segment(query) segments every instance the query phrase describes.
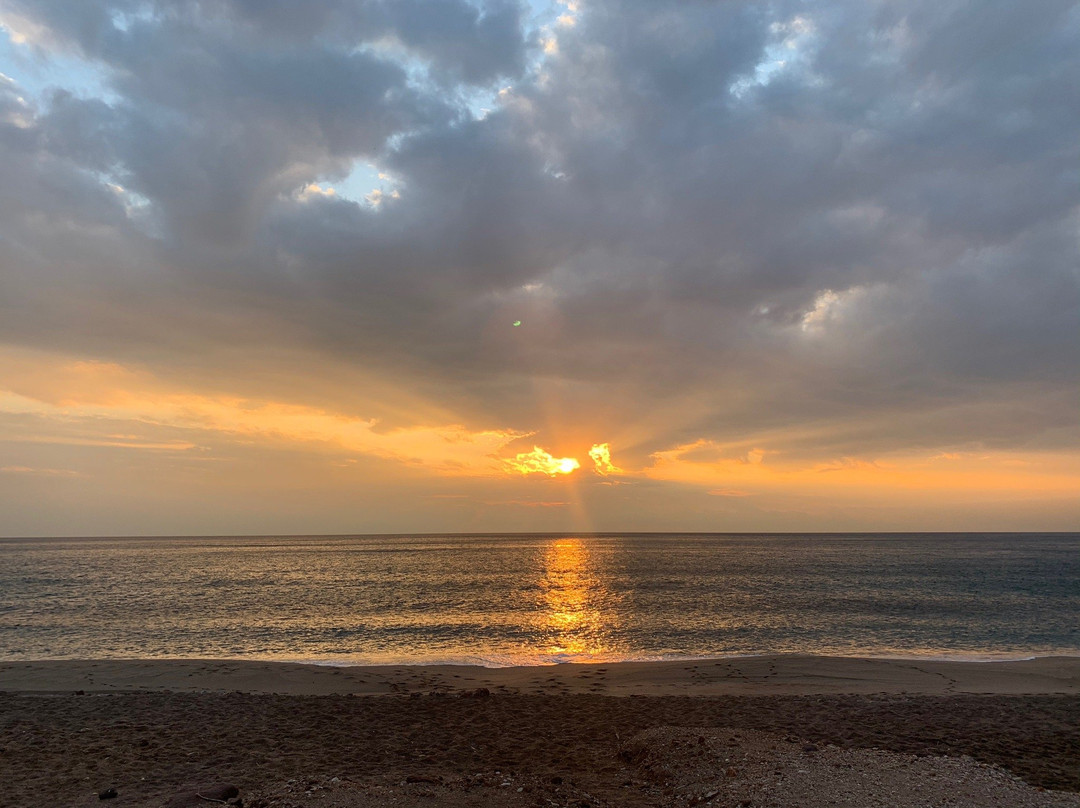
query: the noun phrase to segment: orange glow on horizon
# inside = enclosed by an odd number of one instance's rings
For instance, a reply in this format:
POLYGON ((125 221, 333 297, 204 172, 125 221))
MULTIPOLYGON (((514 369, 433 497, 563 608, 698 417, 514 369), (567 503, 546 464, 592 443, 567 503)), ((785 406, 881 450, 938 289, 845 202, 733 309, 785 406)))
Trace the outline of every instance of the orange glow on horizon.
POLYGON ((897 502, 914 494, 929 499, 944 499, 957 494, 992 494, 996 497, 1016 499, 1034 494, 1063 495, 1080 487, 1080 467, 1072 456, 1050 453, 1019 455, 1006 452, 962 452, 926 454, 893 453, 885 457, 867 459, 847 456, 823 461, 787 460, 777 451, 754 449, 744 453, 724 453, 718 443, 702 439, 651 455, 652 463, 639 473, 651 479, 700 486, 713 495, 742 497, 779 493, 812 496, 881 496, 884 491, 897 502), (695 459, 694 453, 705 451, 715 455, 708 459, 695 459))
MULTIPOLYGON (((432 524, 456 518, 498 529, 505 506, 488 515, 488 504, 532 509, 537 523, 575 530, 607 529, 643 514, 658 525, 694 514, 701 520, 745 519, 747 524, 769 525, 773 514, 812 512, 823 515, 886 514, 887 526, 906 524, 900 511, 954 513, 976 525, 988 509, 1024 507, 1031 514, 1050 513, 1061 524, 1074 510, 1080 483, 1080 456, 1069 450, 986 449, 952 445, 864 449, 857 442, 833 440, 847 425, 791 426, 741 435, 734 442, 706 436, 673 445, 647 439, 664 424, 651 424, 629 438, 623 424, 605 422, 604 430, 623 437, 614 444, 599 442, 579 424, 567 424, 563 413, 540 426, 525 422, 512 429, 454 412, 405 392, 399 397, 372 397, 372 409, 389 420, 367 416, 365 399, 327 400, 327 406, 311 406, 267 393, 233 394, 230 388, 207 390, 136 366, 0 349, 0 420, 3 480, 45 498, 67 486, 76 502, 75 480, 90 504, 131 484, 130 469, 206 499, 251 496, 277 474, 264 459, 272 452, 294 470, 286 483, 312 492, 361 490, 374 485, 405 502, 454 478, 462 482, 458 505, 430 509, 432 524), (643 455, 641 446, 663 447, 643 455), (559 490, 542 489, 557 480, 559 490)), ((410 519, 412 506, 395 505, 394 519, 410 519)))

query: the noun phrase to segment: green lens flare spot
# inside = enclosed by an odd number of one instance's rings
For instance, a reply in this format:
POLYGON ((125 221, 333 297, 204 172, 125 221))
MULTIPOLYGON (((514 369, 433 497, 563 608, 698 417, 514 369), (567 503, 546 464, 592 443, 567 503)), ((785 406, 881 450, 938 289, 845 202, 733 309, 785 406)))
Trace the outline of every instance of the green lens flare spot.
POLYGON ((518 327, 522 325, 522 321, 518 320, 513 322, 513 327, 518 327))

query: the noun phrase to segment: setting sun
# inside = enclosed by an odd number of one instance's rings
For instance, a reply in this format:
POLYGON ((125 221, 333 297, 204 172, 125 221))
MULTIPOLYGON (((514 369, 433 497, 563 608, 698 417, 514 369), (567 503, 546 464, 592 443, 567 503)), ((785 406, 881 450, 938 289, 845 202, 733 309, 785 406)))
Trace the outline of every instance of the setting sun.
POLYGON ((551 476, 569 474, 581 467, 578 460, 572 457, 555 457, 538 446, 534 446, 531 452, 517 454, 513 459, 505 461, 510 468, 523 474, 539 473, 551 476))

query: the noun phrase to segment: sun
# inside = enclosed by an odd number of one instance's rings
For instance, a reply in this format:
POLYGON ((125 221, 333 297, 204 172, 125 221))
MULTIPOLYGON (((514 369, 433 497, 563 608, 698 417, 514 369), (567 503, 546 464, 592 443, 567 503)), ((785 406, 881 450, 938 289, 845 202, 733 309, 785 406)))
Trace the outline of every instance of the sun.
POLYGON ((509 468, 522 474, 539 473, 555 476, 560 474, 567 475, 580 468, 580 463, 576 458, 570 457, 557 458, 538 446, 534 446, 532 452, 520 453, 513 459, 507 459, 503 461, 509 468))

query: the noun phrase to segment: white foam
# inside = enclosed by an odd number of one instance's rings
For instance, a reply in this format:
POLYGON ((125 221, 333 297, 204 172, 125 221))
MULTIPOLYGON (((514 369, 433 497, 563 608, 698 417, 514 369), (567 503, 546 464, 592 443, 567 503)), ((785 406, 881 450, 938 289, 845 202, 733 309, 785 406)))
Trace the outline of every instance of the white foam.
POLYGON ((1054 656, 1080 658, 1074 655, 1052 652, 1037 654, 955 654, 929 653, 924 654, 836 653, 785 652, 781 653, 716 654, 644 654, 600 655, 578 654, 505 654, 416 657, 392 659, 365 657, 347 657, 316 659, 269 659, 264 661, 288 662, 337 667, 359 666, 384 667, 460 666, 492 668, 523 667, 549 667, 566 664, 614 664, 624 662, 669 662, 787 657, 841 658, 895 661, 992 663, 1030 661, 1054 656))

